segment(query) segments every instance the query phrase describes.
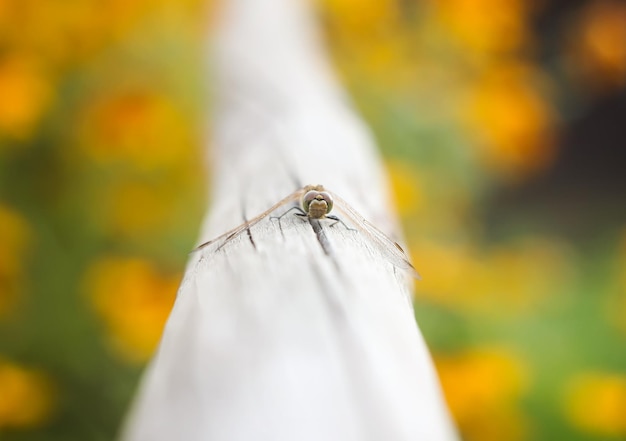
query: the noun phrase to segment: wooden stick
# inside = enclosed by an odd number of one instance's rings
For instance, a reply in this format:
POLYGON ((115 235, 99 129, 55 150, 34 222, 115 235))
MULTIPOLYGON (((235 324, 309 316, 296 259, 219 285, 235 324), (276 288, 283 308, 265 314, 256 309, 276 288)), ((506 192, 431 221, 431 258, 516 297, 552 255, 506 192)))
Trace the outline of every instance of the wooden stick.
MULTIPOLYGON (((242 441, 456 440, 456 435, 448 417, 429 354, 414 319, 410 295, 411 278, 381 252, 381 246, 346 220, 347 229, 326 219, 311 219, 291 213, 273 220, 298 202, 297 196, 219 245, 211 244, 193 254, 158 351, 146 372, 121 438, 127 441, 195 440, 242 441)), ((213 204, 203 226, 199 243, 205 242, 249 220, 306 184, 322 184, 337 194, 372 224, 393 237, 396 230, 380 160, 366 126, 359 120, 331 72, 311 19, 309 5, 301 0, 225 0, 215 44, 216 89, 218 93, 211 164, 213 204)))

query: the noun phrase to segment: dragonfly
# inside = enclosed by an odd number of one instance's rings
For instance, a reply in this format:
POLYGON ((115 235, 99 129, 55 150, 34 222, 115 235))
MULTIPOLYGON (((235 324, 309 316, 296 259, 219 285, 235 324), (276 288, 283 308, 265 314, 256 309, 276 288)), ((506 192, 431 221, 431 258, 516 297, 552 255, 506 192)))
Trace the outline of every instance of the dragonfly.
POLYGON ((219 236, 196 247, 193 252, 199 251, 217 244, 217 250, 221 249, 227 243, 260 222, 279 209, 299 200, 299 205, 293 206, 276 218, 279 219, 294 209, 296 215, 313 220, 329 219, 334 221, 333 225, 341 222, 348 230, 354 230, 346 225, 341 217, 331 214, 333 210, 338 213, 373 243, 376 247, 395 267, 408 272, 414 277, 419 279, 420 277, 401 246, 368 221, 338 195, 327 190, 321 185, 306 185, 287 196, 260 214, 253 218, 219 236))

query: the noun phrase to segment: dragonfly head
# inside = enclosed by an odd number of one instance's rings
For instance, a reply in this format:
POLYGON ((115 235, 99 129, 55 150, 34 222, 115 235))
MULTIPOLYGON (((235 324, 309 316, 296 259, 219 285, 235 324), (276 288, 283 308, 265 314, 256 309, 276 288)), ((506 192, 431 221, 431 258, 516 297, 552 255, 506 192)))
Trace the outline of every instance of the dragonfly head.
POLYGON ((333 205, 333 200, 330 194, 323 191, 311 190, 304 194, 301 202, 302 208, 311 218, 316 219, 324 218, 332 209, 333 205))

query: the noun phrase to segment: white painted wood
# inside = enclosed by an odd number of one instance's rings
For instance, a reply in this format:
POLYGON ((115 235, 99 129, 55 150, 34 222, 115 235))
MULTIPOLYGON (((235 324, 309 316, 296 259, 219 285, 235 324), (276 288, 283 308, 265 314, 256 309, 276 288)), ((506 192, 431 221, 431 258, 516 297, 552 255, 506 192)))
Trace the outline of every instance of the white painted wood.
MULTIPOLYGON (((158 351, 145 374, 122 435, 124 441, 207 440, 223 441, 352 440, 457 440, 444 405, 429 354, 415 322, 409 292, 412 281, 383 257, 366 235, 320 221, 332 254, 326 253, 308 221, 289 214, 279 221, 267 218, 216 251, 214 246, 192 255, 158 351)), ((213 125, 214 141, 211 163, 213 203, 202 230, 200 243, 217 236, 260 213, 304 184, 322 184, 342 197, 381 230, 394 233, 395 223, 387 200, 387 187, 370 133, 356 115, 331 72, 311 22, 312 13, 304 0, 231 0, 224 3, 213 56, 219 100, 213 125)))

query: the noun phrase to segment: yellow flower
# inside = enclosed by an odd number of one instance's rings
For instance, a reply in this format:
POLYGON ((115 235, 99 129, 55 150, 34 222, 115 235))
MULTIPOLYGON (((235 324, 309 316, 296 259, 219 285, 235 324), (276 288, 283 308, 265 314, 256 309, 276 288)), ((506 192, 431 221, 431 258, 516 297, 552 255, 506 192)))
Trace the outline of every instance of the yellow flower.
POLYGON ((19 55, 13 55, 0 58, 0 133, 4 133, 16 138, 27 138, 32 132, 50 100, 52 94, 51 89, 45 74, 35 62, 19 55))
POLYGON ((421 185, 417 176, 417 172, 405 164, 397 160, 387 162, 387 168, 390 178, 396 207, 401 216, 407 216, 418 210, 421 202, 421 185))
POLYGON ((438 18, 463 46, 477 53, 488 53, 514 50, 524 46, 528 40, 528 32, 526 24, 528 12, 527 2, 520 0, 432 0, 437 8, 438 18))
POLYGON ((470 131, 478 138, 475 144, 479 149, 479 157, 487 167, 504 177, 519 178, 544 168, 550 164, 555 154, 555 145, 553 141, 553 129, 555 122, 555 115, 547 99, 535 85, 538 77, 528 67, 516 64, 505 64, 493 66, 471 90, 462 115, 470 131))
POLYGON ((416 297, 432 300, 449 305, 454 305, 462 301, 462 292, 467 276, 471 271, 472 262, 476 259, 473 252, 465 246, 457 245, 449 245, 430 243, 420 243, 411 246, 412 254, 412 259, 418 267, 423 279, 417 284, 416 297))
POLYGON ((411 35, 402 16, 398 2, 391 0, 317 0, 327 28, 329 39, 337 51, 336 61, 341 70, 349 70, 348 78, 373 78, 371 83, 386 84, 387 90, 411 84, 415 81, 413 70, 415 51, 411 51, 411 35))
POLYGON ((430 300, 455 308, 477 312, 518 314, 530 311, 538 302, 552 299, 565 284, 574 280, 570 252, 568 248, 554 242, 537 238, 516 244, 480 251, 475 246, 459 244, 417 244, 412 246, 414 260, 423 278, 417 285, 416 297, 430 300))
POLYGON ((40 426, 48 420, 51 415, 54 405, 54 395, 52 386, 48 377, 41 372, 14 364, 0 358, 0 428, 24 428, 40 426))
POLYGON ((449 407, 466 441, 525 440, 527 422, 516 404, 526 389, 528 373, 519 357, 507 349, 497 348, 479 348, 460 354, 449 356, 436 356, 435 361, 449 407))
POLYGON ((30 232, 27 222, 21 215, 8 207, 0 203, 0 245, 0 288, 0 317, 10 311, 16 299, 22 277, 22 264, 26 248, 29 240, 30 232))
POLYGON ((149 13, 159 1, 155 0, 138 0, 130 2, 121 0, 76 0, 69 2, 62 2, 31 0, 1 1, 0 12, 0 38, 14 47, 20 48, 36 54, 55 68, 75 62, 94 54, 118 38, 128 34, 136 29, 137 23, 149 13))
POLYGON ((327 19, 331 21, 336 30, 343 34, 355 39, 374 39, 381 31, 385 32, 393 28, 393 24, 399 19, 398 3, 392 0, 317 0, 320 6, 327 19))
POLYGON ((155 184, 130 181, 122 181, 102 190, 106 191, 101 200, 98 207, 94 207, 94 212, 98 217, 97 221, 105 223, 101 226, 112 234, 124 237, 148 237, 163 229, 171 217, 172 205, 176 198, 175 189, 162 188, 164 183, 155 184))
POLYGON ((564 411, 570 423, 579 429, 601 436, 626 436, 626 421, 624 417, 626 409, 626 376, 615 374, 595 372, 591 372, 573 377, 567 386, 564 398, 564 411))
POLYGON ((165 322, 168 316, 174 300, 180 277, 179 275, 162 275, 151 262, 140 259, 128 259, 108 258, 97 262, 91 267, 86 276, 85 284, 90 300, 103 322, 105 330, 114 350, 125 360, 136 363, 144 362, 150 357, 158 342, 165 322))

